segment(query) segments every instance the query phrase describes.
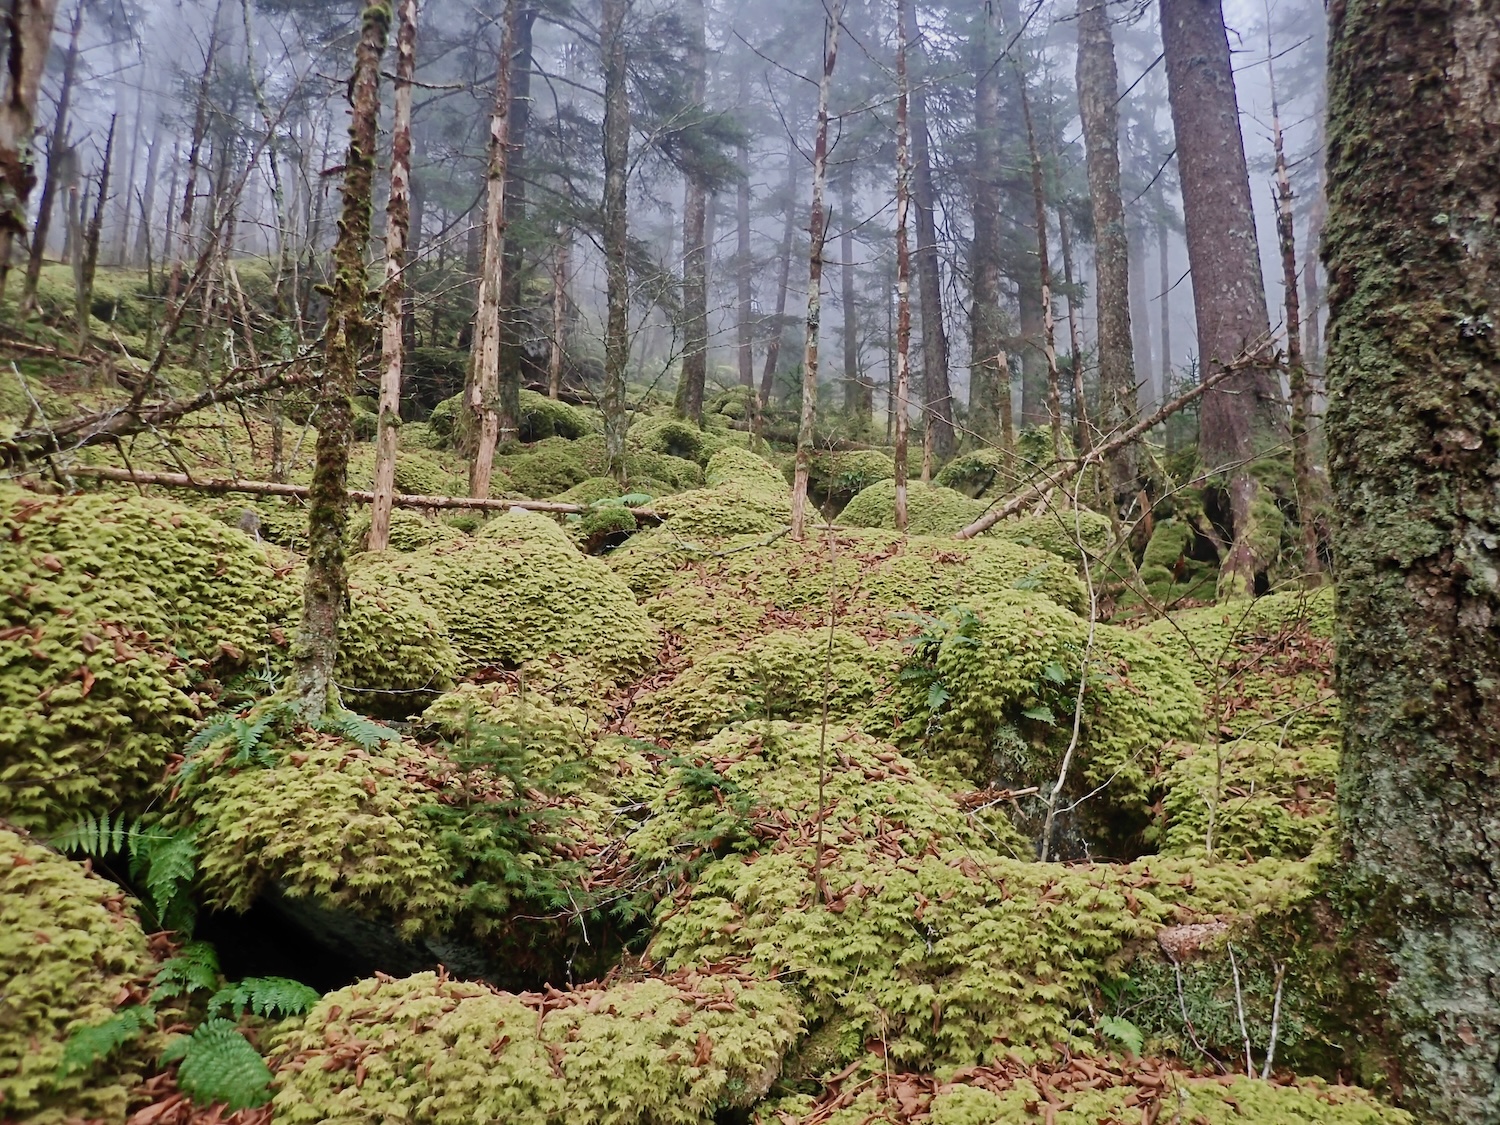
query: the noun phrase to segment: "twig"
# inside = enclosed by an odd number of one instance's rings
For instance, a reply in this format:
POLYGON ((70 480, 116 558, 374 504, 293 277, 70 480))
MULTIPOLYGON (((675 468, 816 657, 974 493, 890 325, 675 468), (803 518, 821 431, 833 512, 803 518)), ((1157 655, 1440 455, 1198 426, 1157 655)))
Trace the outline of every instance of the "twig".
POLYGON ((1275 991, 1273 1003, 1272 1022, 1267 1050, 1261 1074, 1263 1080, 1270 1079, 1279 1031, 1279 1024, 1286 966, 1284 962, 1275 966, 1275 991))
POLYGON ((1246 1071, 1247 1077, 1254 1078, 1254 1067, 1251 1043, 1244 1009, 1241 979, 1232 944, 1228 944, 1227 949, 1232 971, 1235 992, 1236 1010, 1244 1046, 1246 1071))

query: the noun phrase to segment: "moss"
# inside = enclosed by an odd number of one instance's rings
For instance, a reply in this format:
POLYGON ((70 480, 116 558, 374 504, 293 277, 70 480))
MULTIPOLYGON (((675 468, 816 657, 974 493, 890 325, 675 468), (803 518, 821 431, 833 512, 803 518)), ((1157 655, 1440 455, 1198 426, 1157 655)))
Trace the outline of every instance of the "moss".
POLYGON ((438 614, 467 668, 490 665, 510 665, 550 655, 594 657, 603 669, 617 674, 638 670, 657 648, 656 632, 624 582, 600 561, 580 554, 555 522, 531 513, 508 513, 488 522, 474 538, 439 544, 415 551, 360 555, 351 562, 351 574, 360 588, 369 592, 400 587, 415 593, 438 614))
POLYGON ((280 656, 277 627, 295 598, 263 547, 201 513, 164 501, 96 495, 49 499, 0 484, 0 585, 11 593, 0 605, 0 698, 7 721, 0 725, 0 813, 31 828, 59 824, 87 810, 131 807, 160 775, 183 732, 212 703, 221 679, 280 656))
POLYGON ((64 1044, 72 1031, 102 1023, 120 1008, 143 1000, 151 965, 146 939, 126 897, 118 887, 8 828, 0 825, 0 1117, 44 1125, 82 1119, 124 1120, 129 1090, 140 1078, 142 1059, 130 1050, 87 1071, 61 1077, 64 1044))
MULTIPOLYGON (((952 535, 976 519, 985 509, 985 504, 936 484, 924 485, 917 481, 908 485, 908 532, 913 535, 944 536, 952 535)), ((895 485, 893 479, 872 484, 854 497, 840 514, 838 521, 841 526, 891 529, 895 527, 895 485)))
POLYGON ((402 980, 367 980, 326 996, 299 1026, 278 1037, 273 1049, 278 1065, 275 1117, 288 1123, 402 1120, 418 1125, 463 1125, 476 1119, 543 1125, 566 1121, 589 1125, 629 1122, 651 1125, 707 1123, 720 1111, 746 1107, 761 1097, 779 1072, 781 1057, 799 1030, 797 1012, 780 985, 730 975, 683 973, 666 980, 646 979, 538 995, 514 995, 425 973, 402 980))
POLYGON ((1016 462, 1014 456, 998 449, 984 448, 961 454, 942 468, 934 478, 935 483, 973 498, 990 498, 1006 494, 1016 484, 1016 462))
POLYGON ((786 492, 763 489, 758 483, 731 482, 716 487, 686 491, 656 501, 653 507, 668 520, 669 527, 662 537, 670 541, 683 538, 714 540, 745 534, 765 534, 775 532, 789 526, 791 517, 789 496, 786 492))
POLYGON ((1058 510, 1001 521, 984 534, 988 536, 1046 550, 1074 562, 1081 561, 1080 546, 1096 558, 1106 550, 1113 536, 1112 527, 1107 517, 1087 509, 1056 509, 1058 510))
POLYGON ((560 502, 579 504, 587 506, 605 500, 621 498, 622 494, 619 484, 610 477, 590 477, 555 497, 560 502))
POLYGON ((216 750, 204 750, 205 762, 182 790, 176 816, 195 829, 199 850, 200 889, 207 906, 244 912, 272 882, 289 898, 310 900, 394 924, 406 935, 438 932, 457 910, 460 894, 448 875, 449 859, 432 839, 420 810, 429 800, 427 792, 409 781, 398 751, 384 748, 369 752, 336 736, 300 732, 267 749, 275 763, 268 768, 215 766, 216 750))
POLYGON ((624 534, 634 533, 637 526, 636 518, 629 509, 622 507, 604 507, 585 513, 577 524, 576 535, 585 549, 602 539, 608 539, 624 534))
MULTIPOLYGON (((810 1026, 835 1025, 836 1061, 858 1058, 873 1039, 896 1066, 969 1065, 1010 1051, 1046 1055, 1054 1044, 1078 1047, 1093 1040, 1086 1012, 1092 990, 1116 975, 1171 909, 1127 869, 1049 866, 1003 858, 977 838, 951 803, 927 798, 901 758, 871 770, 835 738, 829 744, 833 794, 825 801, 823 882, 827 894, 818 895, 812 857, 816 832, 817 731, 806 727, 798 739, 798 767, 757 778, 757 787, 801 785, 797 799, 764 800, 771 812, 752 820, 752 832, 770 835, 762 847, 714 860, 680 896, 661 906, 649 954, 669 966, 743 956, 760 972, 777 973, 801 994, 810 1026)), ((722 772, 736 781, 735 765, 722 772)))
POLYGON ((585 462, 585 452, 580 443, 560 438, 548 438, 520 452, 497 456, 495 463, 504 473, 515 491, 527 497, 541 499, 553 497, 598 474, 585 462))
POLYGON ((433 433, 450 444, 455 434, 463 407, 463 397, 461 393, 442 400, 431 410, 426 423, 433 433))
POLYGON ((587 411, 523 388, 520 392, 520 441, 535 442, 551 437, 571 439, 581 438, 597 429, 587 411))
POLYGON ((760 488, 770 492, 784 491, 788 488, 785 479, 778 469, 764 458, 746 449, 730 446, 715 453, 709 460, 705 468, 705 482, 710 488, 733 483, 760 488))
POLYGON ((721 416, 728 419, 743 420, 749 418, 756 398, 755 388, 741 385, 734 385, 723 389, 714 394, 704 406, 707 426, 707 416, 721 416))
POLYGON ((889 735, 895 724, 890 707, 900 649, 896 642, 874 643, 849 630, 779 630, 698 658, 663 687, 638 699, 631 716, 642 733, 679 742, 699 740, 734 722, 753 717, 798 720, 816 718, 824 706, 826 677, 828 714, 836 721, 857 720, 872 734, 889 735))
POLYGON ((1140 576, 1153 600, 1164 606, 1185 598, 1211 599, 1214 595, 1216 574, 1213 567, 1190 557, 1197 535, 1188 521, 1173 518, 1160 521, 1155 526, 1141 561, 1140 576))
POLYGON ((668 415, 647 416, 638 417, 631 425, 627 434, 627 443, 636 450, 666 455, 694 462, 701 466, 706 465, 711 457, 725 446, 723 440, 688 423, 668 415))
MULTIPOLYGON (((389 548, 398 551, 410 551, 463 538, 465 533, 448 522, 410 510, 393 509, 390 517, 389 548)), ((366 508, 351 516, 346 534, 346 549, 352 554, 364 552, 371 525, 371 512, 366 508)))
POLYGON ((339 622, 339 648, 336 677, 347 703, 362 711, 408 714, 420 706, 420 701, 450 687, 462 662, 438 614, 413 591, 387 585, 369 588, 357 577, 350 584, 350 600, 339 622))
POLYGON ((838 508, 846 506, 854 496, 876 482, 894 479, 895 466, 890 456, 877 450, 840 452, 816 452, 809 463, 809 491, 819 503, 826 503, 838 508))
MULTIPOLYGON (((420 449, 406 449, 396 458, 395 475, 395 490, 402 494, 447 496, 468 494, 467 483, 462 467, 457 461, 438 452, 420 449)), ((368 490, 374 487, 376 456, 374 446, 364 443, 351 448, 349 471, 349 487, 368 490)))

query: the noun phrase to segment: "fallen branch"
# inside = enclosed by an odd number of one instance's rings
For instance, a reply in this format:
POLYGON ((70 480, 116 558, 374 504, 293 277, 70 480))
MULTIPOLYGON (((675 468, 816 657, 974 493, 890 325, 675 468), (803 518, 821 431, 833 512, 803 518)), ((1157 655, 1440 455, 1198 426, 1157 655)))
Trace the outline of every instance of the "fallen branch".
POLYGON ((965 540, 977 536, 1001 521, 1014 515, 1093 465, 1101 464, 1116 451, 1138 440, 1155 427, 1200 397, 1208 390, 1248 366, 1266 363, 1260 353, 1247 353, 1204 378, 1198 385, 1160 407, 1156 412, 1112 438, 1096 446, 1083 456, 1062 465, 1000 506, 985 513, 955 534, 957 539, 965 540))
MULTIPOLYGON (((82 467, 69 470, 74 477, 185 489, 209 493, 239 493, 306 499, 309 493, 308 486, 283 483, 225 478, 196 479, 184 473, 170 473, 103 467, 82 467)), ((515 508, 553 514, 583 514, 600 509, 563 502, 400 494, 394 497, 395 506, 406 508, 507 511, 515 508)), ((662 516, 652 508, 626 508, 638 520, 662 520, 662 516)), ((373 491, 349 490, 348 497, 352 502, 369 503, 373 502, 373 491)))

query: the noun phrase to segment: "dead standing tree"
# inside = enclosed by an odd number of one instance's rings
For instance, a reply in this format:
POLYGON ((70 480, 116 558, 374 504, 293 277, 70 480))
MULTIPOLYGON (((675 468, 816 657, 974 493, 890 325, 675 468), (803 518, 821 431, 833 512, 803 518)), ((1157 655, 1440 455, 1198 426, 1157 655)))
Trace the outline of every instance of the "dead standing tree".
POLYGON ((33 141, 35 110, 50 45, 57 0, 12 0, 5 15, 7 38, 7 78, 0 106, 0 298, 4 295, 14 237, 26 234, 28 199, 37 179, 33 141))

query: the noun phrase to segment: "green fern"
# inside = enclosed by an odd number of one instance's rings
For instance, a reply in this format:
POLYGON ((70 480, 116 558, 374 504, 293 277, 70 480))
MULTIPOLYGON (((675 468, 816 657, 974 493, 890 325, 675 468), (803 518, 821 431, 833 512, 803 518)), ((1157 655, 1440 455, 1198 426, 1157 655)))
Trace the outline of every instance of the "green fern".
POLYGON ((115 817, 106 812, 101 818, 87 812, 52 838, 52 845, 60 851, 98 857, 123 853, 128 843, 132 845, 139 830, 138 822, 122 813, 115 817))
POLYGON ((341 709, 332 715, 326 716, 313 725, 322 733, 337 734, 360 745, 365 751, 371 751, 383 743, 396 739, 399 735, 395 730, 351 711, 341 709))
POLYGON ((100 1024, 78 1028, 68 1038, 58 1070, 58 1078, 88 1071, 155 1024, 156 1012, 149 1004, 123 1008, 100 1024))
POLYGON ((258 1016, 282 1018, 303 1014, 319 999, 320 993, 301 982, 283 977, 248 978, 222 988, 213 995, 208 1004, 208 1015, 214 1016, 227 1009, 229 1014, 236 1016, 248 1010, 258 1016))
POLYGON ((185 995, 195 991, 217 989, 220 981, 220 967, 214 947, 207 942, 191 941, 182 946, 177 955, 162 963, 152 982, 155 987, 151 998, 156 1001, 185 995))
POLYGON ((131 874, 136 881, 144 884, 151 898, 158 925, 190 935, 196 909, 190 891, 197 876, 198 851, 193 829, 186 828, 173 831, 138 832, 131 842, 131 874))
POLYGON ((180 1037, 169 1044, 161 1059, 162 1064, 182 1060, 177 1075, 177 1085, 200 1104, 225 1103, 230 1112, 265 1104, 270 1098, 271 1071, 256 1049, 229 1019, 210 1019, 195 1029, 191 1035, 180 1037))
POLYGON ((295 710, 289 703, 277 702, 256 707, 242 713, 223 716, 200 729, 185 746, 181 777, 189 780, 196 772, 202 760, 203 751, 231 737, 234 742, 234 751, 225 762, 232 767, 256 766, 269 767, 275 763, 275 757, 266 737, 281 721, 295 716, 295 710))

